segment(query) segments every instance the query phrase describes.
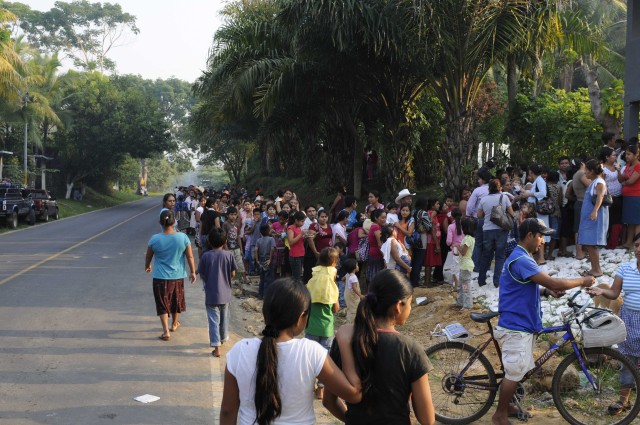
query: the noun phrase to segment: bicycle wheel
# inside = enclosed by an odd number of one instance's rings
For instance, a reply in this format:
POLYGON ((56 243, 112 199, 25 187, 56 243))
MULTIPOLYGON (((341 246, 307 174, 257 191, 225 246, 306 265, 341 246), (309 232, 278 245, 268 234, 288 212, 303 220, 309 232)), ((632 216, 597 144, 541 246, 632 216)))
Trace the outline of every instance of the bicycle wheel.
POLYGON ((427 349, 426 353, 434 368, 429 374, 429 382, 437 421, 446 424, 460 425, 472 423, 486 414, 491 407, 495 399, 497 386, 494 370, 491 364, 484 355, 480 354, 478 358, 466 371, 462 377, 458 378, 462 370, 467 366, 470 356, 477 349, 473 347, 460 342, 442 342, 427 349), (473 388, 467 387, 471 384, 487 386, 487 389, 473 388))
POLYGON ((561 362, 553 376, 552 391, 554 402, 559 412, 568 423, 575 425, 623 425, 631 423, 636 417, 640 409, 640 399, 637 392, 640 384, 640 376, 636 366, 628 358, 618 351, 611 348, 586 348, 582 351, 586 368, 596 384, 598 389, 593 389, 581 367, 575 353, 570 354, 561 362), (629 400, 631 408, 614 416, 610 415, 607 407, 618 400, 620 387, 619 377, 622 364, 631 370, 635 385, 635 389, 631 391, 629 400))

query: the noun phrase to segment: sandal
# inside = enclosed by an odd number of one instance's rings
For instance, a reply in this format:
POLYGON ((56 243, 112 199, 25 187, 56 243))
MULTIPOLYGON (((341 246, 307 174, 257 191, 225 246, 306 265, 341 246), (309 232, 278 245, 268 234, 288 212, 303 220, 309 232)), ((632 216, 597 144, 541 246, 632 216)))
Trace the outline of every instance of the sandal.
POLYGON ((161 340, 165 341, 169 341, 171 337, 170 335, 164 335, 164 334, 158 337, 161 340))
POLYGON ((177 330, 181 325, 179 321, 174 324, 173 325, 170 329, 171 333, 172 332, 178 331, 177 330))
POLYGON ((217 358, 221 357, 220 352, 218 348, 217 348, 213 350, 212 349, 211 355, 212 353, 212 356, 217 358))
POLYGON ((624 403, 620 400, 617 401, 608 406, 608 413, 613 416, 621 413, 627 410, 629 410, 630 406, 630 402, 624 403))

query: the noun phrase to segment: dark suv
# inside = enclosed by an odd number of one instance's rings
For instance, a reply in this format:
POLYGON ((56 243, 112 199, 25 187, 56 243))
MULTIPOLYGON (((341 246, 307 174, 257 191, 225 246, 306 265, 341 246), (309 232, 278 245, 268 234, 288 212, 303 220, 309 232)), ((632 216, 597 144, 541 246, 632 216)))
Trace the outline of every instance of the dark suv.
POLYGON ((59 212, 55 196, 49 191, 41 189, 25 189, 21 192, 24 198, 30 198, 33 202, 33 208, 37 217, 46 222, 52 217, 56 220, 59 218, 59 212))
POLYGON ((35 212, 33 209, 33 203, 31 199, 23 197, 20 187, 16 185, 0 184, 0 220, 4 219, 8 227, 13 228, 17 228, 19 219, 24 219, 30 224, 35 224, 35 212))

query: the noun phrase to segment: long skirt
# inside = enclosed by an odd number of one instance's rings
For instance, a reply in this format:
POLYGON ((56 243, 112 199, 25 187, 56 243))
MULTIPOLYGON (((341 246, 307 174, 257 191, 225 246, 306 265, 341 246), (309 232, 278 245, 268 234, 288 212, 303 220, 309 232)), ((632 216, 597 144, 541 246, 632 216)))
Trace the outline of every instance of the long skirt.
POLYGON ((153 290, 156 307, 157 315, 177 313, 181 313, 186 311, 186 302, 184 292, 184 279, 167 280, 153 278, 153 290))

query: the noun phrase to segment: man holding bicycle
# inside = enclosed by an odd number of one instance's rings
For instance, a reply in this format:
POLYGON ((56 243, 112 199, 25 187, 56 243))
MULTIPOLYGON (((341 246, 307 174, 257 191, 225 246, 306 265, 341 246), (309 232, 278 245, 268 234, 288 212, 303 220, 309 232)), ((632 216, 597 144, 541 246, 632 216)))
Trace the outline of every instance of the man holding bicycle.
POLYGON ((499 302, 500 317, 494 335, 501 345, 505 376, 500 387, 500 395, 497 409, 491 420, 494 425, 509 425, 509 408, 518 383, 530 369, 535 366, 533 355, 536 333, 542 329, 540 296, 561 297, 566 290, 580 286, 589 287, 595 283, 595 278, 591 276, 572 279, 554 278, 540 269, 533 256, 544 245, 544 237, 555 232, 538 219, 530 218, 523 221, 519 228, 519 244, 507 259, 500 277, 499 302))

